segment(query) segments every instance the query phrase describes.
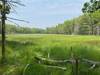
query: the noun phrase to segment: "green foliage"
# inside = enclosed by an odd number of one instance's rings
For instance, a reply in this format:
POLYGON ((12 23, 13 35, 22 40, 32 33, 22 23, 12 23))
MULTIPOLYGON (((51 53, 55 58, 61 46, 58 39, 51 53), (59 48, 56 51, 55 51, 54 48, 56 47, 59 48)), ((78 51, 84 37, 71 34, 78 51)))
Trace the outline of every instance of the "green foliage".
POLYGON ((76 34, 80 35, 78 34, 83 35, 100 35, 100 21, 99 23, 100 19, 100 0, 90 0, 90 2, 88 2, 84 3, 82 10, 82 11, 84 14, 83 15, 78 17, 71 20, 66 20, 64 23, 56 25, 55 27, 47 28, 46 32, 52 34, 52 33, 55 34, 68 34, 69 35, 76 34))
MULTIPOLYGON (((45 33, 45 30, 44 29, 34 28, 24 27, 13 25, 7 24, 6 27, 6 33, 9 34, 15 34, 13 33, 18 34, 28 34, 41 33, 39 34, 44 33, 45 33)), ((0 26, 0 34, 1 32, 1 24, 0 26)))
POLYGON ((90 2, 88 2, 84 3, 84 5, 82 9, 82 12, 85 13, 92 13, 100 9, 100 0, 90 0, 90 2))
POLYGON ((8 13, 9 15, 10 11, 11 8, 9 4, 5 4, 5 7, 2 2, 1 0, 0 3, 0 12, 1 14, 4 13, 4 10, 7 15, 8 13))
POLYGON ((80 35, 100 35, 100 21, 99 23, 100 17, 100 11, 98 11, 100 10, 96 11, 91 14, 87 14, 87 13, 83 15, 78 17, 71 20, 66 20, 63 24, 59 24, 55 27, 47 28, 46 32, 47 30, 47 33, 53 34, 51 33, 56 34, 64 34, 71 35, 75 34, 80 35))
MULTIPOLYGON (((7 59, 7 65, 1 66, 0 64, 0 74, 13 75, 22 75, 23 71, 24 67, 25 69, 26 64, 30 64, 30 66, 26 69, 25 74, 26 75, 60 75, 71 75, 71 71, 72 71, 71 65, 67 64, 62 64, 59 66, 63 66, 67 68, 67 70, 66 71, 54 68, 48 67, 47 65, 35 63, 37 62, 34 59, 34 57, 38 55, 43 57, 48 58, 48 52, 49 54, 49 58, 52 59, 59 60, 70 59, 71 57, 71 52, 72 52, 75 53, 73 54, 79 58, 85 58, 90 59, 96 61, 100 61, 100 37, 98 36, 76 36, 58 35, 47 35, 37 34, 32 35, 26 34, 14 34, 12 35, 8 35, 6 36, 7 38, 6 47, 7 53, 6 51, 7 59), (71 51, 71 47, 72 47, 72 51, 71 51)), ((100 67, 95 68, 92 72, 92 70, 87 71, 90 67, 90 65, 82 63, 82 65, 80 62, 80 71, 79 69, 80 75, 83 74, 94 75, 98 75, 100 74, 99 69, 100 71, 100 67)), ((1 58, 1 53, 0 56, 1 58)), ((0 46, 1 48, 1 44, 0 46)))

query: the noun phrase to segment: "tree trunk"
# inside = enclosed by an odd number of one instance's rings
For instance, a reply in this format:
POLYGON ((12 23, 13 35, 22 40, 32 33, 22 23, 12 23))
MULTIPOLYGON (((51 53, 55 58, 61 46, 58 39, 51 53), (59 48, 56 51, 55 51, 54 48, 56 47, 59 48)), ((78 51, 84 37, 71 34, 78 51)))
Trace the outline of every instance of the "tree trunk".
POLYGON ((5 63, 5 58, 6 60, 5 53, 5 22, 6 18, 5 7, 5 0, 2 1, 2 2, 4 6, 3 10, 1 14, 2 16, 1 20, 2 26, 2 54, 1 63, 5 63))

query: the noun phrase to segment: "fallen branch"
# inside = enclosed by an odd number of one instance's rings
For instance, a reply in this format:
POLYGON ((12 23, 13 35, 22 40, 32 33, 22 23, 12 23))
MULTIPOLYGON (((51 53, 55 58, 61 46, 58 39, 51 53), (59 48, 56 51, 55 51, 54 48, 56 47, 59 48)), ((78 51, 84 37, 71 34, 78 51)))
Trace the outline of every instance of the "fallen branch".
POLYGON ((94 69, 95 67, 100 66, 100 62, 98 62, 86 59, 82 59, 83 62, 88 63, 92 65, 90 68, 90 69, 94 69))
MULTIPOLYGON (((45 64, 49 66, 49 65, 52 66, 50 65, 55 66, 63 65, 64 63, 64 65, 68 63, 71 64, 76 64, 75 60, 76 62, 76 59, 73 59, 69 60, 71 59, 67 60, 54 60, 46 58, 38 57, 36 56, 35 58, 38 62, 40 64, 45 64)), ((100 62, 98 62, 86 59, 78 59, 78 62, 84 62, 91 65, 90 69, 94 69, 95 67, 100 66, 100 62)), ((58 66, 58 68, 59 68, 59 67, 58 66)))
POLYGON ((92 64, 100 65, 100 62, 96 61, 94 61, 86 59, 82 59, 82 61, 87 63, 92 64))
POLYGON ((50 66, 46 65, 46 67, 51 68, 53 68, 63 70, 67 70, 66 67, 62 67, 56 66, 50 66))
POLYGON ((49 65, 54 65, 61 64, 72 63, 74 61, 72 60, 54 60, 45 58, 39 57, 35 57, 35 58, 39 63, 43 63, 49 65))

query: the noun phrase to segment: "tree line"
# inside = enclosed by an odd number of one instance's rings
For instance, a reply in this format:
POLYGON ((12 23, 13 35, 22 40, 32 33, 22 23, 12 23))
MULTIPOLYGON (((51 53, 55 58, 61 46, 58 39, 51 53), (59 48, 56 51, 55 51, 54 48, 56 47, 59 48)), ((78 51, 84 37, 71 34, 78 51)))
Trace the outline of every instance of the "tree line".
POLYGON ((85 35, 100 35, 100 11, 97 11, 91 14, 87 14, 82 15, 77 18, 71 19, 73 20, 68 20, 61 24, 56 25, 55 27, 51 27, 46 29, 47 33, 54 34, 66 34, 71 35, 73 34, 78 35, 78 34, 82 35, 80 34, 85 35), (91 18, 90 16, 91 15, 91 18))
MULTIPOLYGON (((90 0, 90 2, 85 2, 82 9, 83 15, 80 16, 76 18, 72 18, 74 19, 64 21, 64 23, 60 24, 58 24, 54 27, 49 27, 45 29, 35 28, 23 27, 12 25, 7 24, 6 27, 6 33, 15 33, 30 34, 39 33, 43 34, 41 33, 46 34, 44 33, 49 34, 59 34, 74 35, 100 35, 100 0, 90 0)), ((0 34, 1 32, 1 24, 0 26, 0 34)))
POLYGON ((70 20, 64 21, 64 23, 56 25, 55 27, 50 27, 46 29, 47 33, 54 34, 64 34, 73 35, 71 34, 80 35, 100 35, 100 0, 90 0, 90 2, 88 2, 84 3, 82 10, 82 11, 84 14, 76 18, 70 20))
MULTIPOLYGON (((13 25, 7 24, 6 27, 6 33, 9 34, 13 33, 26 34, 32 34, 36 33, 43 34, 47 33, 48 34, 59 34, 74 35, 100 35, 100 10, 97 10, 99 11, 95 11, 94 13, 89 14, 85 14, 71 20, 68 20, 64 21, 64 23, 56 25, 55 27, 51 27, 44 29, 36 28, 24 27, 13 25)), ((1 28, 1 24, 0 26, 0 35, 2 31, 1 28)))
MULTIPOLYGON (((36 28, 24 27, 14 25, 8 24, 7 23, 5 31, 7 35, 8 34, 33 34, 37 33, 41 34, 45 32, 45 30, 44 29, 36 28)), ((0 34, 1 32, 1 25, 0 27, 0 34)))

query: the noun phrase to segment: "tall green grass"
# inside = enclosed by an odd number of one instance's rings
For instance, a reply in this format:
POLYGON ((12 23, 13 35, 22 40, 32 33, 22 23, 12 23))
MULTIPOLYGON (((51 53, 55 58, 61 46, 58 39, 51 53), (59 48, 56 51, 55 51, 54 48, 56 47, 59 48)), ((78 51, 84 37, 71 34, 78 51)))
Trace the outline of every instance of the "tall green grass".
MULTIPOLYGON (((61 70, 52 68, 48 68, 46 65, 42 64, 41 65, 36 63, 35 64, 34 57, 37 55, 43 57, 48 58, 48 54, 48 52, 50 56, 49 57, 51 59, 59 60, 70 59, 71 57, 71 52, 73 52, 74 53, 76 57, 81 58, 85 58, 96 61, 100 61, 100 37, 98 36, 76 36, 58 35, 45 35, 47 34, 42 35, 37 34, 33 35, 29 34, 25 35, 26 34, 20 35, 22 34, 18 34, 14 35, 7 35, 6 38, 6 52, 7 64, 4 66, 0 66, 0 74, 3 75, 3 74, 8 75, 22 75, 23 71, 23 70, 27 64, 31 64, 31 66, 29 66, 25 72, 25 75, 71 75, 71 66, 70 64, 64 65, 63 64, 59 66, 64 66, 68 68, 66 71, 61 70), (72 46, 72 51, 71 49, 72 46)), ((86 75, 84 74, 91 75, 100 75, 100 67, 98 67, 92 71, 93 70, 88 70, 89 66, 82 65, 82 67, 80 63, 80 75, 86 75)), ((1 43, 0 46, 1 48, 1 43)), ((1 53, 0 56, 1 58, 1 53)))

